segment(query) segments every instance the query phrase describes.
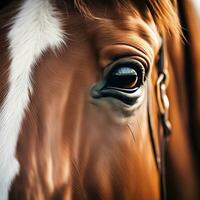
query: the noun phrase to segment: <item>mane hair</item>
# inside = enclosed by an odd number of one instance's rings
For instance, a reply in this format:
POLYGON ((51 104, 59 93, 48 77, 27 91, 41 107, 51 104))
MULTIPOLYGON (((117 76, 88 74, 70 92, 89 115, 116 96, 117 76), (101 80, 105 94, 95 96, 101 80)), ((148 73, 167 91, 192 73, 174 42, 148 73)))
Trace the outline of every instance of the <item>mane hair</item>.
MULTIPOLYGON (((133 11, 134 13, 134 6, 139 7, 140 12, 141 10, 141 15, 143 15, 145 10, 148 10, 151 14, 157 26, 160 33, 160 34, 165 35, 172 35, 178 38, 181 34, 182 35, 177 8, 177 5, 176 0, 123 0, 109 0, 107 1, 102 1, 101 5, 102 4, 112 4, 117 5, 118 8, 123 7, 127 8, 129 11, 133 11)), ((95 19, 96 17, 90 10, 90 6, 88 6, 92 4, 97 4, 97 2, 90 0, 68 0, 69 3, 74 5, 79 12, 86 17, 95 19)))
POLYGON ((180 23, 177 9, 177 5, 176 0, 153 0, 155 1, 149 0, 145 0, 148 7, 157 25, 162 33, 165 32, 165 33, 167 32, 175 36, 182 35, 181 27, 180 23))

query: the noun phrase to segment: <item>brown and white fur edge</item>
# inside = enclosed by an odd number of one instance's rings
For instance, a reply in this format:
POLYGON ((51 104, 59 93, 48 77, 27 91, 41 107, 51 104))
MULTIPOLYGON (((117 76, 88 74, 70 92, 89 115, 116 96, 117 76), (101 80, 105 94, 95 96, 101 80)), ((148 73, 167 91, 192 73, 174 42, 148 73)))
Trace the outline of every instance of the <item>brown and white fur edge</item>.
POLYGON ((41 55, 48 49, 59 49, 64 43, 64 33, 61 27, 61 23, 56 10, 50 2, 50 0, 25 0, 20 6, 17 14, 11 21, 12 25, 8 34, 10 59, 11 63, 8 69, 9 71, 9 88, 6 96, 0 110, 0 185, 0 200, 7 200, 9 192, 12 182, 19 171, 20 166, 15 156, 16 152, 16 147, 25 111, 28 106, 30 95, 32 92, 32 85, 31 76, 34 67, 41 55))

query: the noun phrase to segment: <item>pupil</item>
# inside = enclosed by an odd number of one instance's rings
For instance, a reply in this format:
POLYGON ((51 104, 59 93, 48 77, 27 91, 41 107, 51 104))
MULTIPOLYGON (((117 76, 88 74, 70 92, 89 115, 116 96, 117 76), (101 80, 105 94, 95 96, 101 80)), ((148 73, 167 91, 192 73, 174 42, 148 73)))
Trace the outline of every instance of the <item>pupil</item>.
POLYGON ((133 69, 129 67, 121 67, 123 68, 119 68, 116 70, 109 76, 107 84, 110 87, 115 87, 127 89, 131 89, 135 86, 136 86, 138 79, 137 72, 133 69))

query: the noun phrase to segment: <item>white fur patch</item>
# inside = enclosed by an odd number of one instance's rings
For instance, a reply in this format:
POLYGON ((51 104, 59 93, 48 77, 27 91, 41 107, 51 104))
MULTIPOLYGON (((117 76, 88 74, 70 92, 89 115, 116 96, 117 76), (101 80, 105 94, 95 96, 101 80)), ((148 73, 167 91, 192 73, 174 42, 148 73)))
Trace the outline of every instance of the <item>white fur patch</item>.
POLYGON ((16 146, 25 110, 27 108, 29 101, 29 95, 32 90, 31 79, 31 75, 34 66, 41 55, 48 48, 56 49, 60 48, 63 43, 64 45, 64 34, 61 28, 61 24, 55 10, 48 0, 25 0, 20 8, 18 13, 13 20, 11 28, 8 34, 11 64, 9 68, 9 90, 0 111, 0 200, 7 200, 9 189, 13 180, 19 169, 18 163, 15 157, 16 151, 16 146))
POLYGON ((192 2, 197 13, 199 17, 199 21, 200 19, 200 0, 192 0, 192 2))

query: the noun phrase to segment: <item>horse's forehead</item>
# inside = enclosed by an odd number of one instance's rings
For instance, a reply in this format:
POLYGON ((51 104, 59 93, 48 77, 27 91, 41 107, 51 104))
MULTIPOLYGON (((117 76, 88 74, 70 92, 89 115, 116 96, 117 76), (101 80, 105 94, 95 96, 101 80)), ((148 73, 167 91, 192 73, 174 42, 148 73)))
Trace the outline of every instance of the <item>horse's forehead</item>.
POLYGON ((160 45, 160 36, 158 32, 157 28, 153 20, 146 20, 138 15, 132 14, 131 13, 124 16, 123 10, 121 16, 119 12, 117 16, 112 16, 111 14, 107 15, 100 15, 101 9, 98 11, 96 11, 100 17, 93 19, 87 19, 83 16, 77 14, 73 14, 68 18, 66 32, 69 32, 69 37, 73 37, 73 40, 77 40, 78 36, 81 40, 85 40, 85 38, 91 38, 95 45, 97 50, 101 49, 108 45, 113 44, 121 43, 126 44, 133 46, 137 46, 137 48, 144 47, 150 46, 153 50, 157 51, 160 45))

